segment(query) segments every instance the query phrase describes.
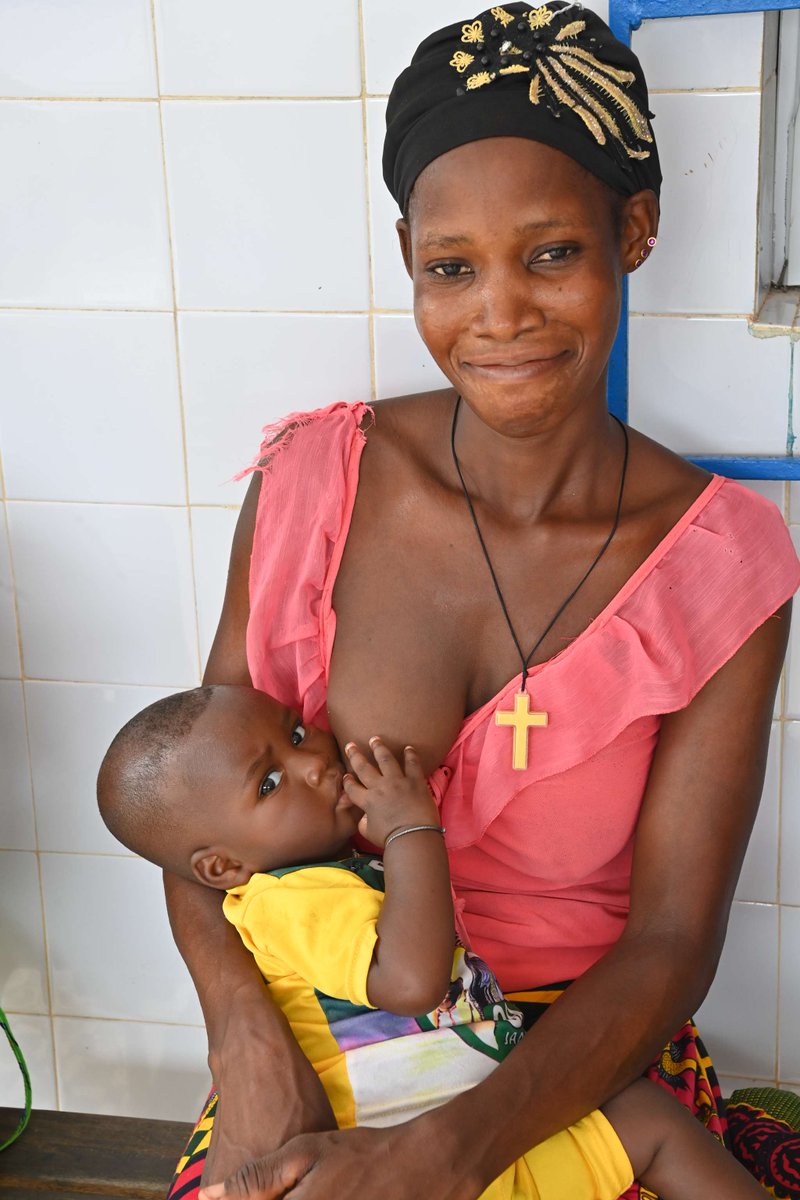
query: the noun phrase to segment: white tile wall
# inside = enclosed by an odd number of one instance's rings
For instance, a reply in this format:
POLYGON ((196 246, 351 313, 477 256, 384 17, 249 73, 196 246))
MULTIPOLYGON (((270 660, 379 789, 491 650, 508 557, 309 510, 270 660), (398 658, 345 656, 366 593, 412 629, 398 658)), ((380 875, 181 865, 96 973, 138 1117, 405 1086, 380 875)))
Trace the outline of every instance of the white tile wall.
POLYGON ((0 1006, 10 1012, 44 1014, 49 1012, 48 990, 38 859, 34 853, 2 850, 0 854, 0 944, 4 948, 0 962, 0 1006))
POLYGON ((716 977, 706 1000, 695 1016, 706 1045, 711 1046, 716 1065, 725 1074, 773 1079, 776 1073, 777 1001, 778 979, 778 909, 776 905, 735 903, 732 909, 725 946, 716 977))
POLYGON ((186 509, 119 505, 30 503, 12 502, 8 505, 20 611, 24 665, 27 675, 34 678, 183 686, 194 684, 198 670, 189 531, 186 509), (133 639, 124 632, 136 629, 147 631, 144 639, 133 639))
POLYGON ((11 677, 18 677, 20 673, 20 666, 14 592, 9 551, 5 504, 0 515, 0 678, 11 677))
POLYGON ((349 398, 370 398, 370 349, 368 315, 188 313, 181 316, 180 333, 190 493, 192 504, 236 504, 244 494, 247 483, 231 484, 231 477, 252 462, 259 449, 262 427, 290 411, 311 409, 349 398))
POLYGON ((368 273, 362 108, 358 101, 306 101, 221 103, 174 101, 163 103, 168 173, 172 212, 178 304, 187 308, 354 310, 368 307, 368 273))
POLYGON ((63 682, 40 682, 28 680, 25 684, 33 786, 36 805, 39 850, 89 854, 123 854, 128 853, 105 828, 97 810, 96 783, 99 766, 111 741, 119 729, 138 711, 169 693, 167 689, 63 682))
POLYGON ((757 172, 760 108, 760 95, 752 93, 675 93, 654 95, 651 101, 662 164, 667 163, 662 192, 658 244, 651 257, 631 278, 630 311, 668 313, 752 313, 755 304, 757 172))
POLYGON ((2 680, 0 684, 0 761, 2 765, 2 789, 0 793, 0 848, 10 850, 36 850, 36 844, 26 728, 23 686, 20 681, 2 680))
POLYGON ((0 96, 123 97, 155 97, 157 93, 151 14, 148 0, 115 0, 112 6, 105 0, 71 0, 68 6, 58 0, 36 0, 36 3, 6 3, 0 7, 0 96))
POLYGON ((741 87, 759 88, 761 84, 761 65, 764 20, 760 13, 754 12, 749 14, 698 16, 643 21, 632 37, 632 47, 640 58, 650 90, 690 90, 741 87))
POLYGON ((223 603, 232 539, 238 515, 238 508, 196 507, 192 511, 192 533, 194 552, 196 593, 201 662, 205 663, 213 640, 223 603))
POLYGON ((7 306, 164 309, 172 306, 158 105, 154 103, 94 103, 4 102, 0 129, 0 158, 5 166, 0 179, 0 304, 7 306))
POLYGON ((202 1024, 202 1018, 192 985, 171 937, 163 898, 162 871, 139 858, 56 853, 41 854, 43 891, 48 934, 53 1013, 60 1015, 178 1023, 202 1024))
POLYGON ((97 501, 181 505, 186 499, 173 317, 168 313, 8 312, 0 312, 0 356, 4 365, 4 386, 0 395, 0 442, 4 447, 6 494, 13 499, 97 501))
POLYGON ((210 1076, 206 1066, 206 1040, 204 1029, 164 1024, 119 1021, 102 1021, 59 1017, 54 1020, 56 1061, 59 1077, 62 1109, 112 1115, 122 1112, 128 1116, 167 1120, 186 1120, 189 1113, 199 1114, 210 1087, 210 1076))
MULTIPOLYGON (((10 1019, 12 1032, 23 1051, 30 1075, 32 1095, 36 1109, 58 1109, 53 1043, 52 1023, 49 1017, 16 1013, 10 1019)), ((24 1102, 24 1088, 22 1076, 15 1057, 6 1050, 0 1056, 0 1093, 3 1097, 3 1105, 22 1109, 24 1102)))
POLYGON ((289 11, 260 0, 226 0, 224 27, 220 29, 220 9, 216 0, 155 0, 162 94, 201 96, 356 96, 361 94, 361 80, 357 0, 332 3, 328 0, 307 0, 288 34, 289 11))
POLYGON ((746 320, 631 317, 630 324, 630 387, 629 410, 632 421, 650 436, 685 454, 785 454, 787 437, 787 401, 790 358, 788 338, 756 339, 750 334, 746 320))
MULTIPOLYGON (((0 288, 0 486, 10 522, 12 566, 0 521, 0 945, 0 993, 32 1068, 36 1105, 191 1119, 208 1084, 205 1039, 190 982, 168 933, 158 871, 117 847, 96 818, 93 776, 114 730, 150 699, 197 680, 221 604, 229 543, 243 487, 225 483, 255 452, 261 425, 287 410, 438 386, 445 382, 418 338, 394 230, 395 204, 382 189, 380 156, 385 93, 419 40, 437 24, 476 15, 449 0, 402 7, 377 0, 310 0, 303 12, 315 35, 289 55, 271 9, 255 0, 116 0, 74 0, 0 5, 0 288), (25 672, 19 658, 15 598, 20 612, 25 672)), ((666 181, 658 250, 632 282, 631 348, 633 421, 683 450, 784 452, 790 376, 786 341, 752 339, 740 317, 754 307, 756 195, 760 18, 741 15, 682 24, 647 24, 638 35, 652 83, 671 92, 653 97, 666 181)), ((784 703, 777 706, 764 799, 739 886, 721 971, 701 1014, 702 1029, 729 1087, 751 1078, 800 1082, 800 1046, 795 1037, 800 955, 800 622, 796 622, 784 703)), ((15 1065, 0 1054, 0 1104, 18 1104, 22 1093, 15 1065)), ((800 526, 800 485, 792 485, 790 518, 800 526)), ((782 505, 781 485, 762 488, 782 505)))

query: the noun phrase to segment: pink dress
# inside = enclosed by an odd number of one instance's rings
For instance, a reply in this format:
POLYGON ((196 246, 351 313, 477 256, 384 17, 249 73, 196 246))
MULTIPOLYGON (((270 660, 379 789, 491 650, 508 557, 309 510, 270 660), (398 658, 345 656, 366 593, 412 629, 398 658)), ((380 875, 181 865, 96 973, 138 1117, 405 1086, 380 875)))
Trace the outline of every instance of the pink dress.
MULTIPOLYGON (((429 781, 441 808, 460 919, 476 952, 492 965, 504 990, 511 992, 575 978, 599 959, 621 935, 628 909, 633 837, 663 714, 683 708, 761 623, 800 587, 800 564, 776 506, 731 480, 717 475, 591 625, 553 659, 531 669, 528 687, 534 707, 549 712, 549 725, 529 732, 529 764, 525 773, 511 769, 511 731, 494 723, 496 708, 511 709, 520 676, 464 721, 456 741, 429 781)), ((327 727, 326 696, 336 619, 331 600, 357 492, 360 458, 371 416, 368 406, 339 404, 310 414, 295 414, 264 432, 264 469, 251 562, 247 652, 253 685, 298 708, 308 722, 327 727)))

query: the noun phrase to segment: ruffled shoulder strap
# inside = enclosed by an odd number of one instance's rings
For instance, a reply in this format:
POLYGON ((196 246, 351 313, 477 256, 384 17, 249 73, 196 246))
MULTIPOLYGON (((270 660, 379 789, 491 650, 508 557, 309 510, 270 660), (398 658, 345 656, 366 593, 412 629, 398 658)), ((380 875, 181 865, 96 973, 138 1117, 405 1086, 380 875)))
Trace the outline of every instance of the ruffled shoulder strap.
POLYGON ((248 471, 260 470, 263 475, 256 519, 249 578, 250 612, 247 634, 247 658, 253 684, 288 705, 300 708, 306 721, 326 725, 325 641, 328 635, 324 597, 329 577, 336 570, 344 546, 357 487, 359 460, 373 411, 365 404, 338 403, 312 412, 294 413, 265 428, 258 456, 248 471))
POLYGON ((691 519, 682 521, 662 543, 596 621, 559 655, 531 670, 528 687, 535 708, 549 713, 549 726, 531 732, 529 767, 524 773, 511 770, 508 728, 495 725, 494 714, 498 708, 511 708, 520 677, 467 723, 446 762, 454 778, 465 775, 475 779, 473 804, 448 806, 448 841, 453 849, 474 843, 513 797, 537 781, 578 766, 611 745, 634 721, 675 711, 687 706, 706 682, 727 662, 760 625, 793 595, 800 585, 800 564, 782 515, 772 503, 731 480, 721 480, 716 488, 709 484, 708 499, 690 509, 691 519))

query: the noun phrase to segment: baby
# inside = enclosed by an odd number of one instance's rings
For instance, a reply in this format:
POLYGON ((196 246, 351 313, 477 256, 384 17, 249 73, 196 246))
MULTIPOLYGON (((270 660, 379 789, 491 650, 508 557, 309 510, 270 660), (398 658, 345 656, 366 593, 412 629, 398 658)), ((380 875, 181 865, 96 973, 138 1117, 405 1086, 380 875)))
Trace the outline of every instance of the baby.
MULTIPOLYGON (((442 827, 416 753, 407 746, 401 763, 379 738, 370 739, 371 757, 350 742, 345 770, 332 734, 303 724, 298 714, 255 689, 215 685, 173 695, 144 709, 120 731, 105 756, 98 778, 99 807, 108 827, 126 846, 168 870, 226 892, 222 908, 252 953, 305 1053, 320 1076, 339 1126, 394 1124, 440 1104, 484 1078, 521 1038, 522 1019, 481 959, 454 942, 453 904, 442 827), (381 860, 352 851, 356 832, 384 852, 381 860)), ((665 1200, 746 1200, 766 1193, 681 1105, 656 1085, 640 1079, 595 1112, 536 1147, 511 1166, 485 1191, 481 1200, 614 1200, 637 1178, 665 1200)), ((204 1189, 208 1200, 239 1193, 231 1182, 204 1189)))

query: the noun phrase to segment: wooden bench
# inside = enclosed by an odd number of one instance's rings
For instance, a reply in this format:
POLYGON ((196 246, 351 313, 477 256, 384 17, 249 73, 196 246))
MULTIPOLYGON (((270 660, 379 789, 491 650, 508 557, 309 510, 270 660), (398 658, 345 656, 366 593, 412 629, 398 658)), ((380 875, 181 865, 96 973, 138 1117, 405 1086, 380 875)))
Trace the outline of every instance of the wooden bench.
MULTIPOLYGON (((27 1129, 15 1143, 0 1154, 0 1200, 84 1200, 110 1196, 125 1197, 134 1200, 164 1200, 177 1161, 191 1131, 191 1125, 175 1122, 40 1110, 33 1112, 27 1129)), ((16 1126, 19 1116, 18 1110, 0 1107, 0 1144, 16 1126)))

